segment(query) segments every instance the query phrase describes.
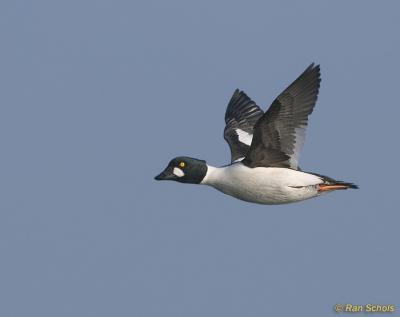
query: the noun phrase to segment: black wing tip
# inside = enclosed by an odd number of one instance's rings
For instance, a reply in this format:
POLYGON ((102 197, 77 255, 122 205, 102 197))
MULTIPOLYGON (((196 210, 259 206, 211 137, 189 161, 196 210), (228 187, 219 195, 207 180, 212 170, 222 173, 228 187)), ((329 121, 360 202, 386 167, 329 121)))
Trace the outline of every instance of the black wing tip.
POLYGON ((253 107, 258 108, 258 107, 254 101, 242 90, 238 89, 236 89, 233 94, 230 100, 229 101, 225 114, 225 122, 228 123, 232 116, 234 117, 238 115, 240 116, 241 112, 245 110, 245 108, 249 107, 249 106, 253 107))
POLYGON ((242 91, 238 88, 236 88, 232 95, 230 100, 228 104, 230 104, 233 100, 238 98, 239 94, 240 95, 242 91))
POLYGON ((240 97, 244 94, 247 97, 245 93, 239 89, 237 88, 236 88, 229 101, 226 109, 225 116, 225 122, 228 123, 229 118, 234 107, 239 101, 240 97))
POLYGON ((320 71, 320 64, 315 64, 317 63, 313 62, 307 67, 306 71, 309 70, 307 71, 313 70, 320 71))
POLYGON ((314 62, 310 64, 303 73, 304 74, 309 74, 316 77, 320 83, 321 79, 321 68, 319 64, 315 64, 314 62))
POLYGON ((229 103, 234 100, 241 97, 242 96, 244 96, 248 98, 247 94, 242 90, 238 88, 236 88, 231 98, 231 101, 229 103))
POLYGON ((303 87, 302 89, 303 93, 305 91, 313 92, 311 91, 315 90, 315 99, 314 104, 315 106, 316 99, 319 93, 319 90, 321 82, 321 72, 320 65, 313 62, 306 68, 303 72, 285 91, 289 90, 297 85, 301 85, 303 87))

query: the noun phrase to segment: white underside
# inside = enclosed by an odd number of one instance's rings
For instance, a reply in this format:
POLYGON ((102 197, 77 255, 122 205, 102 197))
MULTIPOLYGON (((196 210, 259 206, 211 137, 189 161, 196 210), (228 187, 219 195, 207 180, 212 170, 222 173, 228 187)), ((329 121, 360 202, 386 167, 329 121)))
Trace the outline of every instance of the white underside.
POLYGON ((284 168, 266 167, 248 168, 240 162, 228 166, 219 168, 208 166, 207 174, 201 183, 205 185, 209 185, 224 193, 245 201, 262 204, 280 204, 296 202, 318 196, 318 185, 323 183, 320 177, 307 173, 295 170, 284 168))

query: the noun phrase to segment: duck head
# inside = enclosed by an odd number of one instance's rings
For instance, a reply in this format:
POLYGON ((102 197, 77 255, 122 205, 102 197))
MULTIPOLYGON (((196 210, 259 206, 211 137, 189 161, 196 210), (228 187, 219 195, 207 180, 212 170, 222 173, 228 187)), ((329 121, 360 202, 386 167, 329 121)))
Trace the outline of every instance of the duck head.
POLYGON ((206 175, 207 171, 207 166, 206 161, 183 156, 175 158, 171 160, 166 168, 160 174, 155 177, 155 180, 170 180, 179 182, 184 183, 196 184, 200 184, 206 175))

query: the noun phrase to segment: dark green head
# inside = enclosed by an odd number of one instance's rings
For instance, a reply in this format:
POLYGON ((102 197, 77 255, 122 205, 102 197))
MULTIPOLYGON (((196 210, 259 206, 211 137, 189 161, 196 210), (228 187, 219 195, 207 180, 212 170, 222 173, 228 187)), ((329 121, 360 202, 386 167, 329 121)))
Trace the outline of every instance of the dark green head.
POLYGON ((171 160, 165 170, 154 178, 157 180, 170 180, 177 181, 183 183, 199 184, 205 176, 207 172, 207 168, 206 161, 183 156, 181 157, 177 157, 171 160))

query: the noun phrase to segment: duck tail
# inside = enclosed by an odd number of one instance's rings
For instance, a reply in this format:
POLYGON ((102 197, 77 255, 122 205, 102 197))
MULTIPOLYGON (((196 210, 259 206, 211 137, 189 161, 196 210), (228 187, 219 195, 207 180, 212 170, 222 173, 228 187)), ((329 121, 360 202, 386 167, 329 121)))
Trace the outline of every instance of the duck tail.
POLYGON ((325 176, 319 175, 318 176, 325 182, 321 184, 320 183, 318 190, 318 192, 326 192, 336 190, 355 189, 359 189, 358 185, 349 182, 339 181, 333 179, 325 176))
POLYGON ((354 189, 356 189, 360 188, 356 185, 352 183, 340 182, 341 183, 333 184, 320 184, 318 190, 318 192, 323 192, 337 190, 343 190, 351 188, 354 189))

